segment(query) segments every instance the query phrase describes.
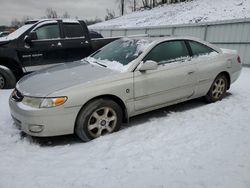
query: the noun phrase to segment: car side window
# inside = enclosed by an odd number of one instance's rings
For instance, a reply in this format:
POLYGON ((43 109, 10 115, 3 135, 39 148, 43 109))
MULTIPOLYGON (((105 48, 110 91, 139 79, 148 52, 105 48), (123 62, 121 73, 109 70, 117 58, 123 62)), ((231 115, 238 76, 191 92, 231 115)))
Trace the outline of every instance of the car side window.
POLYGON ((84 32, 80 24, 78 23, 65 23, 63 24, 64 26, 64 30, 66 38, 71 38, 84 37, 84 32))
POLYGON ((158 45, 151 50, 145 58, 144 61, 148 60, 152 60, 160 64, 163 64, 172 62, 185 57, 189 56, 189 53, 186 46, 184 41, 166 41, 168 42, 164 42, 158 45))
POLYGON ((36 29, 35 31, 37 35, 37 40, 52 39, 60 38, 60 33, 58 24, 47 24, 49 25, 44 25, 36 29))
POLYGON ((189 44, 193 54, 193 56, 196 56, 208 54, 212 52, 216 52, 216 51, 209 47, 205 45, 198 42, 192 41, 188 41, 189 44))

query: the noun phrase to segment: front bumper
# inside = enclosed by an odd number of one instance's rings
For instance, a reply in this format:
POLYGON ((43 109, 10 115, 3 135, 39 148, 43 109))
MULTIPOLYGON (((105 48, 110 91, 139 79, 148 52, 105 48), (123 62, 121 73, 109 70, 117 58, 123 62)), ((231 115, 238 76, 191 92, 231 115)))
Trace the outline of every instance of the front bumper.
POLYGON ((13 101, 10 97, 9 104, 12 117, 16 125, 24 132, 31 136, 44 137, 63 135, 70 134, 74 133, 75 120, 79 111, 81 107, 77 107, 65 108, 63 105, 58 107, 38 109, 29 107, 20 102, 13 101))

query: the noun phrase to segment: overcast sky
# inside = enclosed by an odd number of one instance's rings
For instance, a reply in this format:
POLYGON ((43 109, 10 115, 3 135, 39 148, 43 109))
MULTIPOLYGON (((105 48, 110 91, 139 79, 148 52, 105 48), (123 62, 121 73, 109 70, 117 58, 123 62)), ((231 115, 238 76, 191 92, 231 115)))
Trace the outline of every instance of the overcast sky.
POLYGON ((93 19, 97 17, 103 19, 106 14, 106 9, 116 10, 117 8, 116 0, 0 0, 0 25, 10 25, 11 21, 15 18, 22 19, 25 15, 34 18, 39 18, 45 16, 45 12, 46 8, 52 8, 57 11, 58 14, 61 15, 66 11, 68 12, 71 17, 75 18, 77 15, 79 19, 93 19))

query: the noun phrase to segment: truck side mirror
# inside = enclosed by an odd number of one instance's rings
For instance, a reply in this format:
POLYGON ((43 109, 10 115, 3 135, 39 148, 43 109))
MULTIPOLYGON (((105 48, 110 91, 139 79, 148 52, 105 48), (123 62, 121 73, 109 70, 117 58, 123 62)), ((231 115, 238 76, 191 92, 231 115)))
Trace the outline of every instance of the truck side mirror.
POLYGON ((151 60, 147 60, 147 61, 143 63, 139 70, 140 71, 155 70, 159 67, 158 66, 157 62, 151 60))
POLYGON ((24 41, 28 44, 32 43, 33 40, 37 40, 37 36, 36 32, 30 32, 29 34, 25 36, 24 41))

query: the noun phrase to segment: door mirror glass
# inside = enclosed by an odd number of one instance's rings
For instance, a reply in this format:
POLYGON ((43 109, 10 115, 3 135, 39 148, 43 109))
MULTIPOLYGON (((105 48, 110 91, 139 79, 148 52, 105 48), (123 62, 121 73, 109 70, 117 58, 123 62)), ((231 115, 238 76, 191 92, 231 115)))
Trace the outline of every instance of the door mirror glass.
POLYGON ((27 44, 28 42, 28 44, 32 42, 33 40, 37 40, 37 36, 36 32, 32 32, 30 33, 28 34, 30 35, 26 35, 24 39, 27 44))
POLYGON ((139 70, 140 71, 155 70, 158 68, 158 64, 154 61, 150 60, 147 60, 147 61, 143 63, 139 70))

